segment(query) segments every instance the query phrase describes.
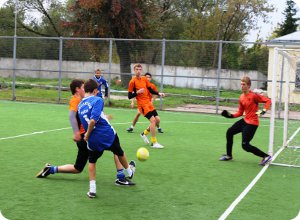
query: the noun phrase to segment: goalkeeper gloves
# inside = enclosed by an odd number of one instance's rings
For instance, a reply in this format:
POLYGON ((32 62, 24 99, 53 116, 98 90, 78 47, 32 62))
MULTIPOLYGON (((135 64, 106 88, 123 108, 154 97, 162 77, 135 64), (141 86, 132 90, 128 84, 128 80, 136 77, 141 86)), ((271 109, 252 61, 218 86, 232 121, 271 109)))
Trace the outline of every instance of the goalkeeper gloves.
POLYGON ((265 109, 261 109, 263 110, 258 110, 256 113, 256 115, 261 116, 265 114, 267 110, 265 109))
POLYGON ((233 118, 232 114, 230 114, 227 110, 223 110, 221 114, 223 117, 228 118, 233 118))

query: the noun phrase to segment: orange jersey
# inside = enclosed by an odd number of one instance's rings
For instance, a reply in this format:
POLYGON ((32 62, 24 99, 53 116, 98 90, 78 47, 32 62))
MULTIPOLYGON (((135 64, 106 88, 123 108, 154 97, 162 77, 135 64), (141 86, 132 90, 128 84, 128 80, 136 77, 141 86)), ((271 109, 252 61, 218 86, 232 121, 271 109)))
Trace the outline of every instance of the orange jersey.
POLYGON ((80 134, 86 133, 85 132, 85 131, 82 124, 81 125, 80 120, 78 116, 78 105, 80 103, 81 99, 74 95, 70 100, 69 105, 69 111, 75 111, 77 114, 76 113, 76 117, 78 124, 78 126, 80 130, 80 134))
POLYGON ((142 76, 138 79, 135 77, 133 77, 129 83, 128 89, 128 93, 129 92, 133 93, 132 92, 136 93, 139 89, 144 88, 145 90, 143 93, 139 94, 137 94, 136 98, 138 106, 141 105, 145 104, 149 102, 149 93, 148 87, 151 87, 151 85, 149 81, 148 81, 146 77, 142 76))
POLYGON ((259 126, 259 118, 257 114, 255 113, 258 111, 259 107, 259 103, 265 103, 264 107, 267 111, 270 108, 271 104, 271 100, 267 97, 262 95, 256 94, 251 91, 247 94, 242 94, 239 99, 239 107, 238 112, 236 112, 233 116, 234 118, 242 116, 245 111, 245 115, 244 119, 246 123, 259 126))
MULTIPOLYGON (((155 91, 157 91, 156 86, 152 83, 150 81, 150 88, 155 91)), ((151 94, 149 90, 148 92, 148 96, 150 101, 152 101, 152 92, 151 94)))

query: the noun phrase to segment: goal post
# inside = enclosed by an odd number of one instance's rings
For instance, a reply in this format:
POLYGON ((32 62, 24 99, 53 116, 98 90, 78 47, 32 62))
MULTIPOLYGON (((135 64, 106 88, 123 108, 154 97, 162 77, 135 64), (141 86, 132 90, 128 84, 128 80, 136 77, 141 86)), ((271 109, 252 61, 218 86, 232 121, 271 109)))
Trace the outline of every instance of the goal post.
POLYGON ((273 155, 273 165, 300 167, 300 118, 297 118, 295 113, 300 106, 300 92, 297 92, 296 84, 297 76, 300 72, 300 50, 292 49, 275 48, 273 56, 272 73, 272 78, 271 83, 267 84, 271 87, 271 93, 269 90, 269 95, 271 95, 272 102, 270 122, 269 139, 269 154, 273 155), (282 105, 285 109, 280 109, 282 105))

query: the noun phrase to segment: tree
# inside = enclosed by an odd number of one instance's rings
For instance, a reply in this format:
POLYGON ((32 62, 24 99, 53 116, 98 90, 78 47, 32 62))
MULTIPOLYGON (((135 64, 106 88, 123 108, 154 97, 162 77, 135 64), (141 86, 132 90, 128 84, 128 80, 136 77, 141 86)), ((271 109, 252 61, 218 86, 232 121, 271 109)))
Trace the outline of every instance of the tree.
POLYGON ((283 14, 285 16, 285 20, 280 24, 278 29, 276 30, 275 31, 276 37, 278 37, 286 35, 292 33, 296 31, 298 26, 297 21, 300 19, 295 17, 297 13, 297 9, 295 7, 295 2, 292 0, 287 0, 286 2, 287 6, 284 11, 283 14))

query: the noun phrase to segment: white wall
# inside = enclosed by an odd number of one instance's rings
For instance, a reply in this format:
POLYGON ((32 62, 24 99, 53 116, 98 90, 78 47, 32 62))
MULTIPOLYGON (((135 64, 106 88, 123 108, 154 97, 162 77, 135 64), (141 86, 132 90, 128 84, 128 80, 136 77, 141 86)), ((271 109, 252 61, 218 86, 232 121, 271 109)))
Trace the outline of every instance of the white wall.
MULTIPOLYGON (((178 87, 201 89, 217 89, 217 69, 191 67, 169 66, 164 66, 164 71, 163 84, 172 85, 178 87), (195 78, 197 77, 205 77, 203 78, 195 78)), ((16 75, 21 77, 44 78, 58 78, 59 60, 45 60, 23 59, 17 59, 17 69, 25 69, 23 70, 17 70, 16 75)), ((62 61, 62 70, 67 72, 62 73, 62 78, 79 78, 86 79, 92 77, 94 70, 100 68, 104 73, 108 71, 109 65, 108 63, 89 62, 69 61, 62 61)), ((221 79, 220 84, 222 89, 240 90, 240 78, 244 75, 248 75, 253 80, 266 80, 267 77, 257 71, 242 71, 238 70, 222 69, 220 75, 221 78, 232 78, 236 80, 221 79)), ((0 58, 0 67, 9 69, 11 70, 0 70, 0 75, 4 77, 11 77, 13 73, 12 69, 13 67, 13 59, 7 58, 0 58)), ((150 72, 155 80, 160 83, 161 81, 161 65, 156 65, 142 64, 143 68, 143 72, 150 72)), ((112 78, 119 76, 120 70, 119 64, 113 63, 111 71, 113 73, 112 78)), ((259 88, 263 86, 263 82, 258 82, 252 81, 252 88, 259 88)), ((106 78, 108 77, 105 73, 106 78)))

